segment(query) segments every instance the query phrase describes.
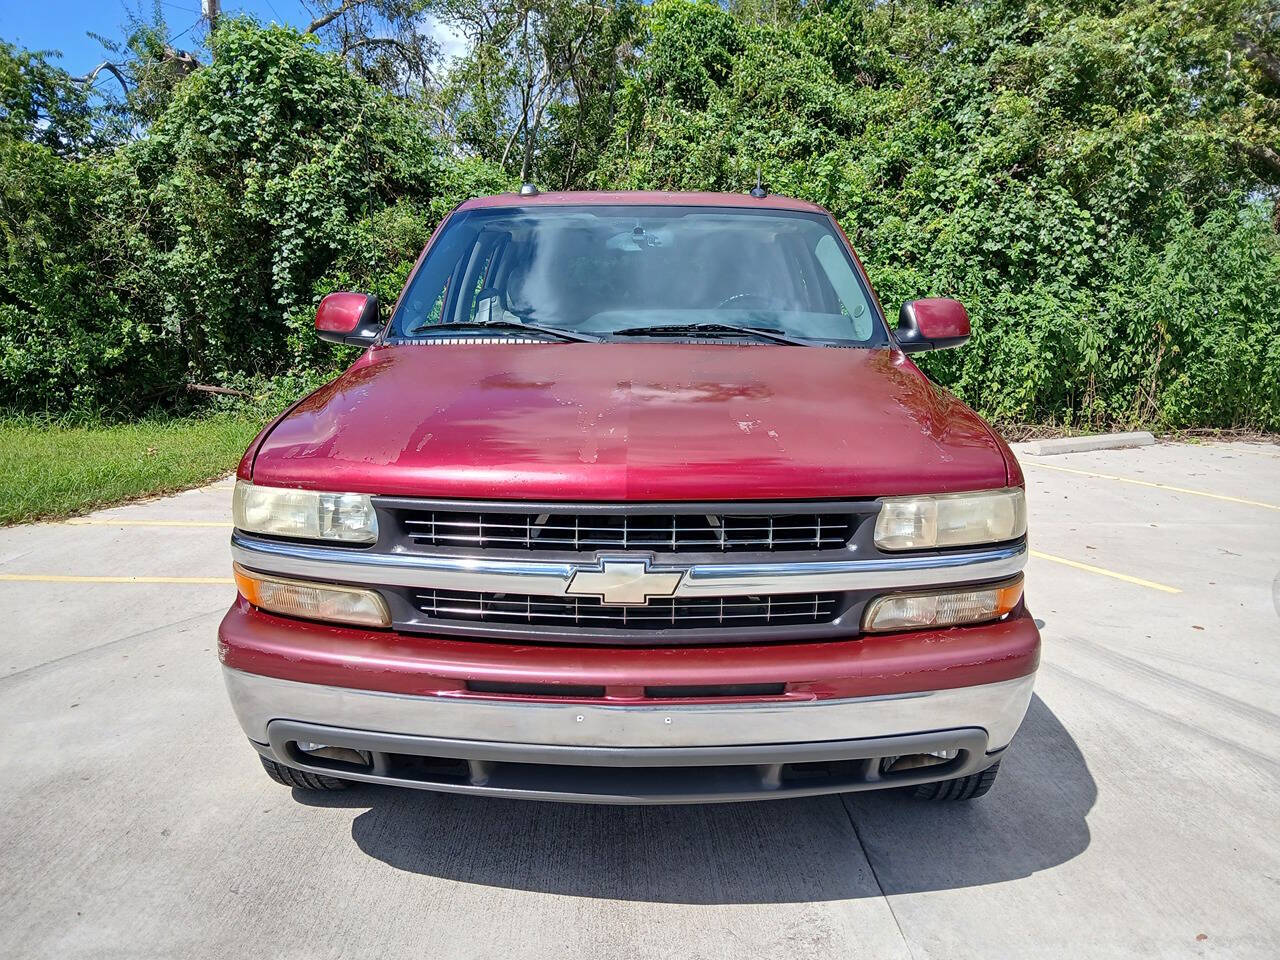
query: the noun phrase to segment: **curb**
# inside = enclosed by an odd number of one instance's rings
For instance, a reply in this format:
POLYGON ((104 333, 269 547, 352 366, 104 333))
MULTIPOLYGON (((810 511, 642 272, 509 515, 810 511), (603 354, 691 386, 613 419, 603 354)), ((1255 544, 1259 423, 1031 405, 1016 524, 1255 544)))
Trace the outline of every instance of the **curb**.
POLYGON ((1089 436, 1069 437, 1022 442, 1010 445, 1016 453, 1037 456, 1047 456, 1083 452, 1141 447, 1152 445, 1156 442, 1153 435, 1146 431, 1130 432, 1089 436))

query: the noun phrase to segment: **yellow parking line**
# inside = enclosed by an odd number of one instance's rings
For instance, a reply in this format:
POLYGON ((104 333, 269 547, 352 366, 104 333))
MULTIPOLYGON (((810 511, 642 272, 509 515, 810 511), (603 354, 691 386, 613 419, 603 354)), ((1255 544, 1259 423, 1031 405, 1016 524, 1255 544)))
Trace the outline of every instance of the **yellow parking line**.
POLYGON ((1064 565, 1092 573, 1116 579, 1155 590, 1172 594, 1182 593, 1180 589, 1156 582, 1120 573, 1096 566, 1044 553, 1039 551, 1031 550, 1030 553, 1033 557, 1064 565))
POLYGON ((1279 505, 1160 483, 1116 475, 1094 472, 1024 460, 1023 465, 1035 468, 1058 471, 1095 478, 1111 480, 1225 501, 1280 511, 1279 505))
POLYGON ((230 585, 235 581, 229 578, 204 577, 94 576, 81 576, 42 574, 10 574, 0 573, 0 581, 7 582, 99 583, 122 584, 185 584, 230 585))
POLYGON ((81 525, 116 526, 188 527, 207 527, 228 528, 234 525, 228 521, 182 521, 160 520, 135 520, 100 518, 75 518, 64 521, 69 524, 81 525))

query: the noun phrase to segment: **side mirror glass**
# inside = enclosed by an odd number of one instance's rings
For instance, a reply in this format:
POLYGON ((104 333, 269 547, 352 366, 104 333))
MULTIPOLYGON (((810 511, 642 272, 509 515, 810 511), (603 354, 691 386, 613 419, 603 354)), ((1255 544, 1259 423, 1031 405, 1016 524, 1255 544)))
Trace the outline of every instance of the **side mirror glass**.
POLYGON ((957 347, 966 342, 970 335, 970 321, 965 307, 957 300, 946 298, 928 298, 904 302, 899 313, 899 323, 895 336, 901 349, 908 353, 957 347))
POLYGON ((379 302, 377 296, 351 292, 335 292, 324 297, 317 309, 315 324, 317 334, 321 339, 332 342, 365 347, 378 336, 383 326, 380 315, 379 302))

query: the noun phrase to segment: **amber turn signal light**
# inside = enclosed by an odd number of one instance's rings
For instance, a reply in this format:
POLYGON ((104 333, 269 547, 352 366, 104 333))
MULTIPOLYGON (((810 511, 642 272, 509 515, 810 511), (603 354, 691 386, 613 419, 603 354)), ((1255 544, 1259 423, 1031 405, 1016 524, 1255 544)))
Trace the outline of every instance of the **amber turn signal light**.
POLYGON ((240 593, 252 605, 266 611, 307 619, 374 627, 386 627, 391 625, 390 613, 382 597, 374 591, 306 581, 289 580, 252 572, 237 564, 233 564, 234 577, 240 593))
POLYGON ((987 622, 1003 618, 1017 606, 1022 597, 1023 579, 1020 575, 1014 579, 996 585, 913 594, 896 594, 879 597, 869 604, 863 618, 863 630, 867 632, 884 632, 946 627, 987 622))

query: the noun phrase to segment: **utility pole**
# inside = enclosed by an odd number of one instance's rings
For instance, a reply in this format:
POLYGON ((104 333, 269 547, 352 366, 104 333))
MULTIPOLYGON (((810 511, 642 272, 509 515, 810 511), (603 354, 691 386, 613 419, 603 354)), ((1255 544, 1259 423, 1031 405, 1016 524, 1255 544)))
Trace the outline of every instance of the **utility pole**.
POLYGON ((201 11, 203 16, 208 20, 210 33, 216 29, 217 21, 220 14, 220 0, 201 0, 202 7, 201 11))

